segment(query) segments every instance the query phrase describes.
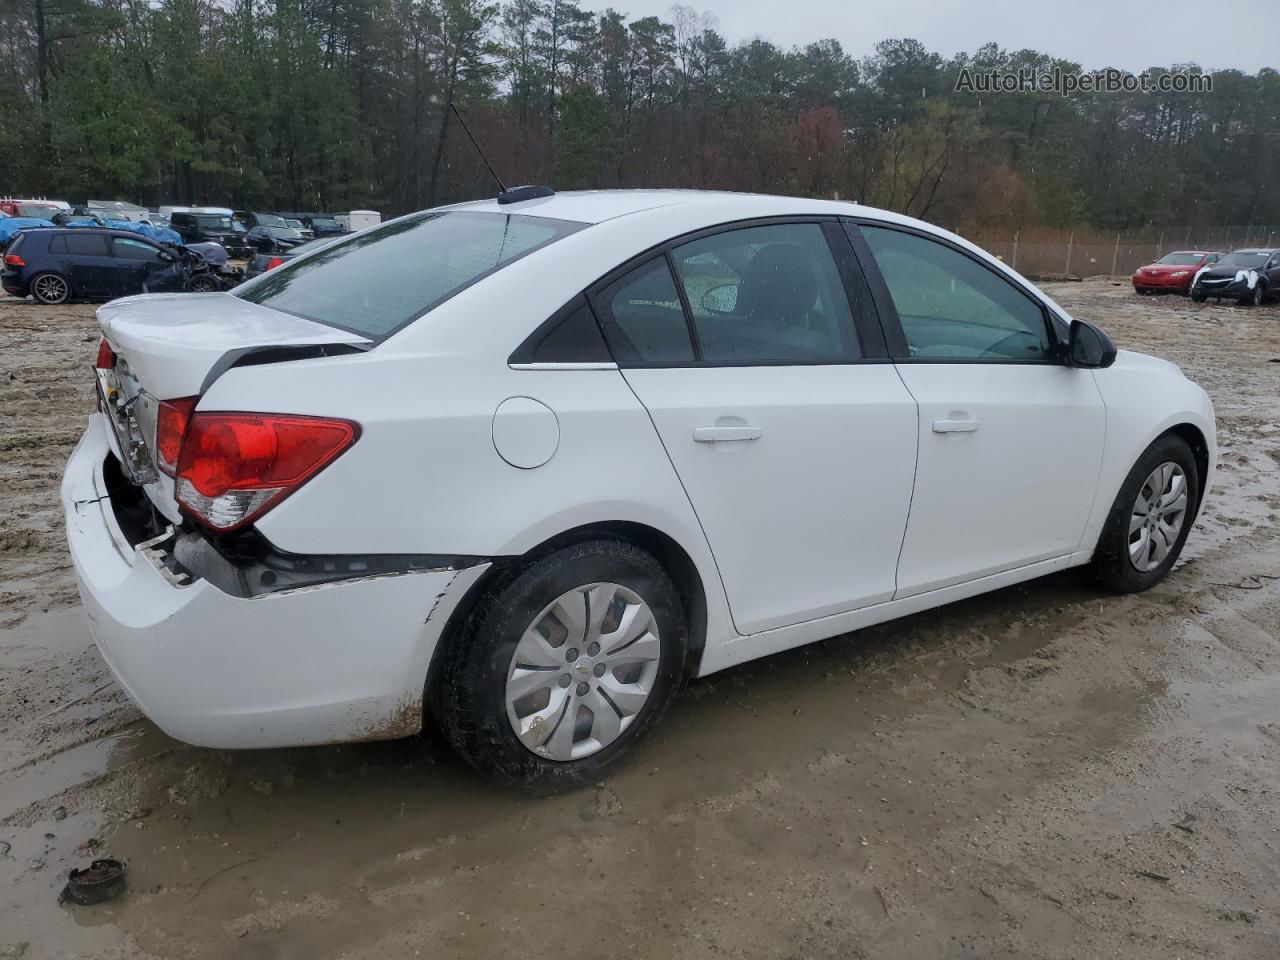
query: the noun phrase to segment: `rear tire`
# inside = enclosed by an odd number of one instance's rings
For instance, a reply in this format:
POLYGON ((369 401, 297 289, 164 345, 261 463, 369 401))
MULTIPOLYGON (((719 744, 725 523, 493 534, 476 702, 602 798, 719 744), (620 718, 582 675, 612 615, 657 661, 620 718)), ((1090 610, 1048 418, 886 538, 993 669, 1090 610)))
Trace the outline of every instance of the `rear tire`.
POLYGON ((1125 479, 1105 522, 1092 561, 1093 574, 1102 585, 1117 593, 1139 592, 1153 587, 1165 577, 1177 561, 1194 520, 1199 503, 1201 481, 1194 455, 1188 443, 1176 434, 1166 434, 1153 442, 1140 456, 1125 479), (1180 494, 1181 511, 1174 516, 1180 494))
POLYGON ((503 574, 481 597, 445 651, 431 699, 442 731, 459 754, 482 775, 500 784, 546 796, 594 783, 627 761, 661 717, 684 681, 688 656, 687 626, 680 596, 666 571, 650 554, 624 541, 598 540, 569 546, 503 574))
POLYGON ((56 305, 66 303, 71 297, 71 286, 68 280, 59 274, 50 272, 37 274, 30 282, 29 289, 34 299, 39 303, 49 305, 56 305))

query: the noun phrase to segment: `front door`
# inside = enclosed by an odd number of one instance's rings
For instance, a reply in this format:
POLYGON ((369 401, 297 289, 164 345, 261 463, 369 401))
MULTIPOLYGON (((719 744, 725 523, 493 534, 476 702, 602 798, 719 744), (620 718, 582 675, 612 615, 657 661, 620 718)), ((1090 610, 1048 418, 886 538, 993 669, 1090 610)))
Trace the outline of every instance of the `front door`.
POLYGON ((715 231, 675 246, 592 293, 600 318, 627 381, 648 410, 706 534, 720 572, 737 630, 749 634, 845 611, 891 598, 895 588, 894 571, 908 513, 916 453, 916 406, 887 358, 869 298, 855 290, 852 305, 845 284, 855 266, 845 237, 834 223, 786 222, 715 231))
POLYGON ((111 248, 114 264, 114 296, 123 296, 152 292, 150 278, 164 266, 159 248, 145 240, 121 237, 112 237, 111 248))
POLYGON ((919 405, 919 456, 909 520, 897 572, 898 597, 906 597, 1069 554, 1079 549, 1097 484, 1105 437, 1105 410, 1091 371, 1066 366, 1060 361, 1059 336, 1042 303, 998 271, 963 249, 913 231, 863 224, 858 250, 879 268, 889 344, 902 380, 919 405))

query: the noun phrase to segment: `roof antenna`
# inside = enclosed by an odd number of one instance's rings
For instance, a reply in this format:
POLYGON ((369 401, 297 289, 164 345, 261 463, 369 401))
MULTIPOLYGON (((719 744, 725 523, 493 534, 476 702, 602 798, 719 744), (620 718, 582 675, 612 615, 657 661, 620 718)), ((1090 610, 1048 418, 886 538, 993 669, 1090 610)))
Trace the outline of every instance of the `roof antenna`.
POLYGON ((507 188, 492 166, 454 103, 450 102, 450 107, 493 178, 501 190, 496 200, 500 204, 507 204, 554 195, 554 190, 547 186, 536 185, 507 188))
POLYGON ((490 163, 484 153, 455 104, 451 101, 450 106, 489 172, 500 188, 500 191, 505 192, 507 188, 490 163))

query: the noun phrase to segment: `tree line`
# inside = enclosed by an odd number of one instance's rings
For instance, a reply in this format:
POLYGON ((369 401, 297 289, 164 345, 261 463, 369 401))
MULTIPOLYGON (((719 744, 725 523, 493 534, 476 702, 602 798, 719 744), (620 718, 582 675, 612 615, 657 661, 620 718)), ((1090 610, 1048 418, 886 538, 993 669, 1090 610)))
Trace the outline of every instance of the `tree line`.
POLYGON ((1047 53, 987 46, 946 57, 911 39, 885 40, 857 59, 830 38, 787 50, 761 39, 729 45, 708 16, 678 5, 667 16, 630 19, 614 9, 590 10, 565 0, 0 0, 0 194, 228 205, 263 209, 326 210, 372 207, 391 214, 494 193, 494 185, 452 115, 456 105, 508 183, 549 183, 559 188, 662 186, 742 190, 851 199, 966 229, 1088 225, 1110 229, 1166 224, 1280 223, 1280 73, 1214 71, 1212 92, 1061 95, 1044 92, 984 93, 955 89, 962 71, 1080 69, 1047 53))

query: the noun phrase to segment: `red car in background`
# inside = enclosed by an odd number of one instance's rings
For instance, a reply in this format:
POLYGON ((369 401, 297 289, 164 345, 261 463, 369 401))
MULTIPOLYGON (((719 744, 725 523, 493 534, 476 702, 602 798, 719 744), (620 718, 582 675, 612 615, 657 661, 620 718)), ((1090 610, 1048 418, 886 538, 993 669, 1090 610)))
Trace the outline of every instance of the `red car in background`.
POLYGON ((1223 252, 1186 250, 1170 252, 1152 264, 1139 268, 1132 276, 1133 287, 1138 294, 1162 292, 1172 292, 1188 294, 1195 274, 1200 268, 1214 264, 1223 256, 1223 252))

